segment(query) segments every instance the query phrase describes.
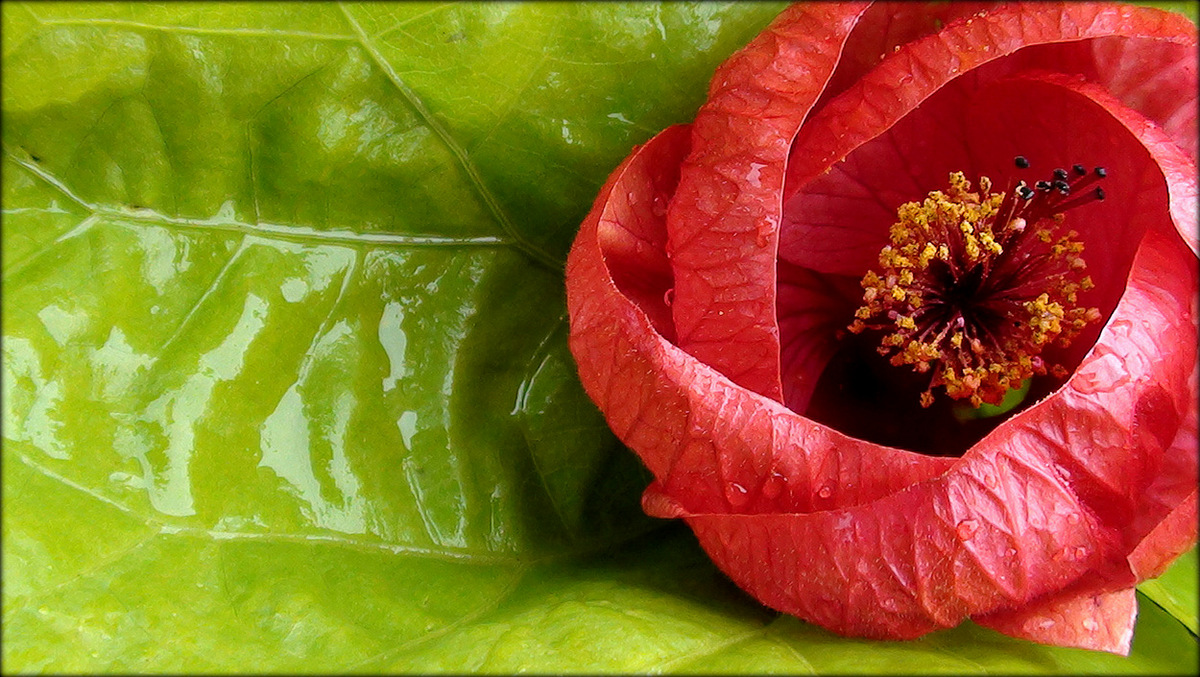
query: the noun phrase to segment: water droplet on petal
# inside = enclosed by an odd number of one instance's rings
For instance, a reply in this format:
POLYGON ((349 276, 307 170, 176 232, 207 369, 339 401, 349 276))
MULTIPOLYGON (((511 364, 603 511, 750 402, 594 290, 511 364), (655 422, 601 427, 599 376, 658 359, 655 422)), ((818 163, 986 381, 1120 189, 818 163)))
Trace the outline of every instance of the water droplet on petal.
POLYGON ((1074 525, 1079 523, 1080 517, 1078 513, 1071 513, 1067 516, 1066 520, 1069 524, 1074 525))
POLYGON ((675 291, 673 287, 667 290, 664 294, 663 299, 664 303, 668 306, 672 306, 674 298, 675 291))
POLYGON ((659 193, 655 195, 652 204, 652 214, 656 217, 660 218, 666 215, 668 208, 668 199, 664 194, 659 193))
POLYGON ((1074 549, 1074 558, 1076 561, 1085 559, 1088 553, 1087 547, 1080 546, 1074 549))
POLYGON ((971 519, 967 519, 958 523, 956 531, 960 539, 965 540, 971 539, 975 534, 978 528, 978 521, 971 519))
POLYGON ((743 485, 733 482, 728 485, 726 493, 731 506, 735 508, 743 507, 749 500, 747 489, 743 485))
POLYGON ((760 228, 756 232, 756 245, 760 248, 767 247, 770 243, 770 236, 767 228, 760 228))
POLYGON ((1052 627, 1055 625, 1055 621, 1049 618, 1039 618, 1034 623, 1035 627, 1039 629, 1047 629, 1052 627))
POLYGON ((995 489, 998 485, 997 478, 992 474, 985 474, 983 479, 986 486, 991 489, 995 489))
POLYGON ((1005 551, 1005 556, 1010 558, 1014 557, 1017 553, 1016 549, 1014 548, 1010 548, 1005 551))
POLYGON ((1099 625, 1094 619, 1088 618, 1083 620, 1082 625, 1084 628, 1090 632, 1095 632, 1099 627, 1099 625))
POLYGON ((833 489, 828 485, 824 485, 826 486, 822 486, 818 492, 818 496, 823 499, 829 499, 833 493, 833 489))
POLYGON ((762 489, 762 493, 765 498, 772 500, 776 498, 781 494, 786 483, 786 478, 782 475, 778 473, 772 473, 764 482, 762 489))

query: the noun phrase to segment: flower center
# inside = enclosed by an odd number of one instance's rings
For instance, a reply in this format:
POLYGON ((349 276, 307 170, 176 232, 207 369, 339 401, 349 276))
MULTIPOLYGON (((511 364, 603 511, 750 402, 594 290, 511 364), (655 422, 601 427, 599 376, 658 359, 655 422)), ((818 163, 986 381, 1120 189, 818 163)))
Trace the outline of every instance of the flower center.
MULTIPOLYGON (((1087 324, 1101 318, 1097 308, 1080 306, 1077 295, 1094 287, 1082 255, 1084 247, 1075 230, 1063 232, 1064 211, 1105 197, 1100 187, 1082 191, 1106 175, 1100 166, 1089 172, 1080 164, 1070 170, 1056 169, 1050 181, 1037 181, 1032 189, 1022 180, 1009 191, 993 192, 989 177, 979 177, 977 192, 961 172, 951 173, 947 191, 932 191, 924 201, 903 204, 890 231, 890 243, 879 252, 878 266, 862 278, 863 302, 848 329, 855 334, 870 330, 882 333, 877 351, 895 366, 911 366, 917 373, 931 372, 931 379, 919 402, 927 408, 934 403, 933 389, 941 387, 952 400, 968 399, 973 406, 1001 404, 1007 392, 1036 374, 1068 375, 1060 364, 1048 365, 1039 354, 1055 340, 1065 348, 1087 324)), ((1019 169, 1029 168, 1028 161, 1019 155, 1015 161, 1019 169)))

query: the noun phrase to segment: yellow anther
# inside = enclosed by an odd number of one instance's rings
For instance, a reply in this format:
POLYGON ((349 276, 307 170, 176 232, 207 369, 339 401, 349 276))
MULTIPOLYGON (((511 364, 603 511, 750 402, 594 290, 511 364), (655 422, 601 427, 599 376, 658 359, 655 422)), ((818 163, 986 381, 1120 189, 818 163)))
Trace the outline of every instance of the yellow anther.
POLYGON ((918 263, 921 268, 926 268, 931 260, 937 255, 937 247, 933 244, 927 241, 919 256, 918 263))
POLYGON ((1005 202, 1005 192, 992 193, 993 181, 980 176, 976 193, 962 172, 951 173, 947 191, 931 191, 925 199, 902 204, 889 231, 890 241, 879 252, 878 265, 862 277, 863 300, 847 330, 857 334, 869 329, 880 332, 878 352, 895 365, 931 374, 930 387, 919 397, 923 406, 933 405, 933 389, 942 387, 949 398, 998 404, 1010 387, 1053 368, 1038 356, 1051 341, 1066 344, 1099 316, 1099 310, 1077 307, 1079 293, 1095 288, 1092 279, 1076 273, 1084 270, 1083 245, 1073 230, 1062 236, 1062 215, 1033 212, 1027 197, 1005 202), (1030 276, 1045 283, 1034 298, 1028 295, 1030 276))
POLYGON ((998 255, 1003 253, 1003 248, 995 239, 993 235, 990 231, 985 231, 980 234, 980 240, 985 248, 993 255, 998 255))

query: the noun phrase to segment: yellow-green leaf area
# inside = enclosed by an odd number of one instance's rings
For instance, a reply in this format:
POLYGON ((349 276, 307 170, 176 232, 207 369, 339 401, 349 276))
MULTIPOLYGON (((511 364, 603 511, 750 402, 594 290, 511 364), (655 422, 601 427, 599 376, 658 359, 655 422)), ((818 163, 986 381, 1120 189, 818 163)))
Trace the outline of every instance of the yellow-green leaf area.
POLYGON ((718 672, 1187 673, 1196 664, 1194 555, 1144 590, 1134 650, 1129 659, 1017 642, 969 624, 907 644, 845 640, 767 610, 740 592, 713 567, 683 527, 649 519, 639 509, 647 472, 617 441, 580 387, 569 352, 561 268, 572 237, 609 171, 658 129, 693 118, 714 68, 772 20, 780 3, 70 3, 1 4, 3 263, 3 661, 11 672, 321 673, 466 672, 718 672))

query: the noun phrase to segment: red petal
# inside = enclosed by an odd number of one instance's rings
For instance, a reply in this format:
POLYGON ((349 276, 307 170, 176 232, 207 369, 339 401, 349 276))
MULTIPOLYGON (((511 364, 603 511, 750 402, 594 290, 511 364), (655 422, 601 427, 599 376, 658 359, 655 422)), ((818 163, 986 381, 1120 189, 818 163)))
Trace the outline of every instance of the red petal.
POLYGON ((819 96, 838 61, 841 48, 866 3, 794 4, 758 37, 719 68, 712 81, 708 100, 694 121, 692 149, 682 169, 679 188, 668 213, 669 252, 676 280, 673 310, 679 346, 742 386, 776 400, 781 399, 778 332, 775 309, 775 262, 784 163, 791 140, 819 96))
POLYGON ((845 328, 846 319, 861 302, 861 289, 859 278, 818 275, 809 270, 780 261, 778 268, 778 301, 780 333, 783 338, 781 348, 781 370, 784 392, 784 401, 790 409, 803 414, 830 358, 837 349, 836 332, 845 328))
MULTIPOLYGON (((1182 16, 1145 8, 1085 3, 1053 6, 1031 3, 1008 6, 953 23, 941 32, 906 45, 821 110, 804 127, 794 143, 788 169, 788 188, 785 200, 862 144, 887 130, 944 85, 962 75, 1027 48, 1044 43, 1074 43, 1079 60, 1089 53, 1104 49, 1097 39, 1119 40, 1125 60, 1136 60, 1144 53, 1148 60, 1167 48, 1181 52, 1179 58, 1164 67, 1173 74, 1168 81, 1178 88, 1157 93, 1156 103, 1142 106, 1149 109, 1166 108, 1190 97, 1194 109, 1196 84, 1185 80, 1186 71, 1177 65, 1196 50, 1195 26, 1182 16)), ((1016 58, 992 66, 997 75, 1023 66, 1016 58)), ((1114 77, 1125 73, 1120 67, 1094 67, 1093 72, 1114 77)), ((1036 65, 1053 69, 1055 61, 1037 60, 1036 65)), ((1145 99, 1150 93, 1142 92, 1132 98, 1145 99)))
POLYGON ((1043 463, 1029 460, 1038 448, 999 446, 974 452, 943 475, 864 504, 806 514, 739 515, 733 514, 692 514, 680 510, 713 560, 736 582, 766 604, 844 634, 872 637, 915 637, 935 629, 954 625, 967 616, 1014 606, 1055 591, 1079 578, 1119 545, 1102 523, 1081 504, 1068 480, 1043 463))
POLYGON ((1162 574, 1173 561, 1197 541, 1197 507, 1198 457, 1197 453, 1198 411, 1200 364, 1193 371, 1188 384, 1191 398, 1186 415, 1167 454, 1158 477, 1145 492, 1139 512, 1128 532, 1140 540, 1129 556, 1131 569, 1138 580, 1154 578, 1162 574))
MULTIPOLYGON (((1197 505, 1198 493, 1194 488, 1188 495, 1173 508, 1170 512, 1138 545, 1129 556, 1130 565, 1138 580, 1155 578, 1163 574, 1172 562, 1195 544, 1197 539, 1197 505)), ((1194 487, 1195 477, 1194 472, 1191 478, 1194 487)), ((1194 446, 1190 452, 1194 454, 1194 446)))
MULTIPOLYGON (((1021 152, 1038 159, 1046 174, 1053 166, 1069 166, 1077 159, 1109 166, 1108 200, 1071 211, 1068 225, 1081 230, 1096 291, 1083 301, 1098 306, 1106 317, 1120 299, 1141 234, 1148 228, 1172 220, 1179 232, 1195 232, 1195 169, 1152 125, 1093 86, 1059 76, 1027 76, 979 86, 972 76, 956 79, 885 133, 861 147, 794 197, 786 213, 781 256, 793 242, 800 253, 791 257, 812 268, 860 277, 884 244, 897 207, 902 201, 921 198, 930 185, 943 185, 951 168, 991 176, 1003 183, 1013 171, 1012 157, 1021 152)), ((815 409, 809 410, 805 401, 786 400, 791 407, 854 434, 864 433, 846 423, 864 425, 869 412, 873 428, 910 426, 927 412, 889 407, 842 401, 835 379, 823 381, 815 409)), ((1046 356, 1073 368, 1095 341, 1101 328, 1096 324, 1066 350, 1054 349, 1046 356)), ((784 323, 781 340, 799 353, 806 348, 800 341, 814 342, 827 356, 829 336, 794 336, 784 323)), ((780 318, 808 314, 806 297, 779 297, 780 318)), ((1034 391, 1033 398, 1045 396, 1054 385, 1047 380, 1034 391)), ((883 398, 893 402, 906 395, 899 391, 883 398)), ((954 451, 961 453, 978 435, 954 451)))
POLYGON ((805 511, 869 501, 941 472, 953 461, 882 447, 851 439, 799 416, 779 404, 738 386, 672 344, 656 330, 649 314, 620 290, 627 271, 613 267, 627 261, 628 241, 654 241, 663 225, 653 211, 643 211, 638 220, 625 224, 633 199, 644 205, 642 196, 671 190, 671 174, 656 168, 678 162, 687 149, 686 127, 667 129, 638 150, 613 173, 581 228, 568 260, 567 285, 572 347, 585 389, 602 410, 616 435, 637 452, 664 487, 691 511, 805 511), (838 488, 827 497, 822 487, 838 488), (610 255, 609 246, 617 246, 620 253, 610 255))
POLYGON ((843 51, 843 57, 819 101, 818 107, 851 86, 864 74, 868 72, 884 58, 908 43, 936 32, 956 19, 969 17, 979 12, 993 8, 1000 4, 996 2, 893 2, 873 2, 854 27, 843 51))
POLYGON ((1037 46, 1017 55, 1017 70, 1042 69, 1083 76, 1089 81, 1101 84, 1107 93, 1151 121, 1195 163, 1197 150, 1197 51, 1194 25, 1175 14, 1150 10, 1144 18, 1146 24, 1160 20, 1160 28, 1149 27, 1148 31, 1163 36, 1190 32, 1191 41, 1131 40, 1119 36, 1099 38, 1081 43, 1072 42, 1037 46))
POLYGON ((1136 590, 1130 588, 1112 592, 1073 592, 1049 596, 1044 600, 1014 611, 1002 612, 972 619, 980 624, 1011 636, 1050 645, 1075 647, 1127 655, 1131 647, 1137 611, 1136 590))

